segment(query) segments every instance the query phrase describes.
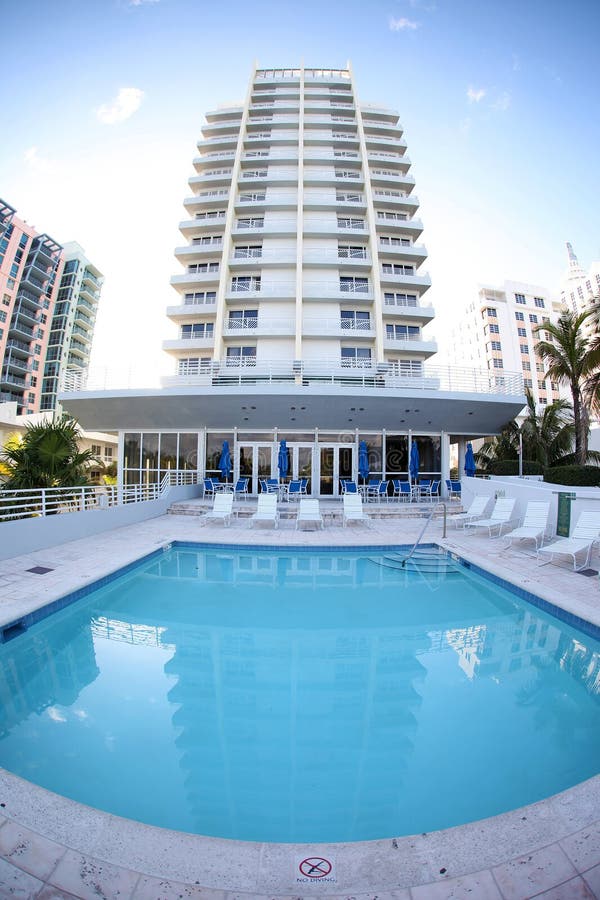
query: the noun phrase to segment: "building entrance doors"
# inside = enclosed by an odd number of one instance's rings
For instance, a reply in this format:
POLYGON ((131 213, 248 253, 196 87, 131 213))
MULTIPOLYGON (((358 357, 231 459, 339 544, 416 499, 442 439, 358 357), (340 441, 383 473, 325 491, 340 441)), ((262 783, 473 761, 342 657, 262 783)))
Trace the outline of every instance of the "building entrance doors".
POLYGON ((319 444, 318 462, 319 466, 318 478, 319 482, 319 493, 323 496, 332 496, 336 497, 341 495, 340 479, 352 479, 354 470, 354 458, 355 446, 348 444, 339 444, 327 445, 319 444))
POLYGON ((273 444, 247 443, 249 444, 237 444, 237 450, 236 469, 234 473, 236 479, 240 477, 246 477, 250 479, 248 489, 250 493, 257 494, 259 490, 258 478, 270 478, 272 474, 273 452, 273 444))

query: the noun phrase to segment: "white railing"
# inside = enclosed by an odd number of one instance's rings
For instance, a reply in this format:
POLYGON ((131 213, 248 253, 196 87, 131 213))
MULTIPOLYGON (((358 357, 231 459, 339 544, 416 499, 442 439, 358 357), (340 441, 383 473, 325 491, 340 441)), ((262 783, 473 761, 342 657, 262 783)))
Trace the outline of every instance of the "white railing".
MULTIPOLYGON (((521 399, 523 395, 523 378, 521 373, 505 372, 498 374, 483 370, 450 366, 423 366, 422 371, 414 373, 402 373, 393 362, 376 362, 367 360, 360 373, 366 386, 394 390, 422 391, 427 390, 462 392, 477 394, 514 396, 521 399)), ((344 374, 353 386, 355 377, 339 359, 328 358, 312 360, 272 360, 259 358, 254 360, 251 373, 263 382, 295 381, 300 378, 310 392, 311 382, 344 384, 344 374)), ((61 382, 61 392, 113 390, 153 386, 155 373, 144 375, 129 371, 129 377, 108 367, 82 372, 79 368, 67 368, 61 382)), ((162 387, 173 387, 191 385, 208 386, 219 383, 219 375, 225 373, 235 378, 234 364, 232 360, 222 359, 210 363, 187 375, 162 377, 162 387)))
POLYGON ((156 500, 164 496, 172 486, 198 483, 198 472, 189 470, 174 470, 165 474, 160 482, 132 485, 93 485, 53 488, 29 489, 16 489, 0 488, 0 522, 91 510, 101 511, 112 507, 145 501, 156 500))

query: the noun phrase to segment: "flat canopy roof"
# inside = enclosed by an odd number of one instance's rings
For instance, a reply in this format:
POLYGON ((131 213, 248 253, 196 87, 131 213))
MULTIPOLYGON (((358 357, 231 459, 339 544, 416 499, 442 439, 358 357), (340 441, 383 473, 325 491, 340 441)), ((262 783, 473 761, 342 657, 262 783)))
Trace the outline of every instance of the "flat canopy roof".
POLYGON ((524 395, 458 393, 432 390, 415 392, 365 387, 353 388, 328 384, 321 389, 271 383, 264 385, 238 385, 201 387, 185 386, 157 389, 67 392, 59 395, 59 400, 65 410, 74 417, 85 430, 108 431, 151 430, 196 430, 207 427, 222 430, 240 429, 325 430, 342 431, 351 429, 400 431, 445 432, 458 436, 476 437, 497 433, 505 423, 515 417, 527 402, 524 395))

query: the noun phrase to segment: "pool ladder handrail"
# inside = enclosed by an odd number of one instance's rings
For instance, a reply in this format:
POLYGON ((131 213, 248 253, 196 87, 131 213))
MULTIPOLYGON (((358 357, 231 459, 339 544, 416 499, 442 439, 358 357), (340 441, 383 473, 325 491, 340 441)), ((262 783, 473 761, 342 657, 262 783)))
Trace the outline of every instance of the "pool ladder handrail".
POLYGON ((405 568, 405 563, 410 559, 421 540, 438 507, 441 506, 443 509, 443 529, 442 538, 446 539, 447 513, 447 507, 446 503, 442 501, 437 503, 427 518, 414 544, 408 554, 401 561, 401 566, 405 568))

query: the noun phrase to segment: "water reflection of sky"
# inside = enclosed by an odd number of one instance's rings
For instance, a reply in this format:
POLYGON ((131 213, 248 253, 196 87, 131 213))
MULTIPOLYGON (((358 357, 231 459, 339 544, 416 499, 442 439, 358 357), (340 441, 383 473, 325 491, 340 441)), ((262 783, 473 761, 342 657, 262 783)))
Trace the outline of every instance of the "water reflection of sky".
POLYGON ((33 627, 29 632, 0 648, 0 764, 24 777, 98 808, 168 827, 243 839, 296 841, 355 840, 426 831, 486 816, 547 796, 597 772, 600 731, 598 644, 470 572, 454 570, 446 580, 443 568, 423 575, 381 567, 375 557, 241 554, 173 550, 33 627))

